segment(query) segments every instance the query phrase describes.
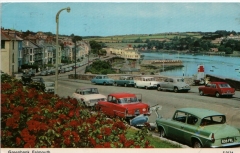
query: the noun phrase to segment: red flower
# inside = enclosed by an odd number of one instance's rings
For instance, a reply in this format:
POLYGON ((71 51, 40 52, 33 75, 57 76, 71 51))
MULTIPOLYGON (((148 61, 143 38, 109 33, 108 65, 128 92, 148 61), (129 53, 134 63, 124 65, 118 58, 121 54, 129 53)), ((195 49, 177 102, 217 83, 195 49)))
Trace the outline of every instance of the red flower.
POLYGON ((18 128, 18 124, 17 124, 15 119, 13 118, 8 118, 6 122, 6 126, 13 128, 13 129, 18 128))
POLYGON ((65 138, 64 140, 64 144, 68 146, 72 143, 71 142, 69 138, 65 138))
POLYGON ((104 135, 109 136, 111 133, 111 129, 109 128, 104 128, 103 131, 104 135))
POLYGON ((91 138, 89 138, 90 141, 93 146, 96 146, 96 142, 95 139, 91 138))
POLYGON ((70 111, 69 112, 68 116, 71 117, 75 116, 74 115, 74 111, 72 110, 70 111))
POLYGON ((78 124, 79 123, 75 120, 72 120, 70 123, 70 124, 72 127, 76 127, 78 124))
POLYGON ((105 148, 111 148, 111 143, 109 142, 105 142, 104 145, 105 148))
POLYGON ((19 145, 20 145, 20 144, 22 140, 18 137, 16 139, 16 144, 19 145))
POLYGON ((126 141, 125 135, 123 134, 122 134, 118 137, 120 138, 120 142, 123 143, 126 141))
POLYGON ((134 141, 132 140, 128 140, 124 143, 124 147, 128 148, 134 144, 134 141))

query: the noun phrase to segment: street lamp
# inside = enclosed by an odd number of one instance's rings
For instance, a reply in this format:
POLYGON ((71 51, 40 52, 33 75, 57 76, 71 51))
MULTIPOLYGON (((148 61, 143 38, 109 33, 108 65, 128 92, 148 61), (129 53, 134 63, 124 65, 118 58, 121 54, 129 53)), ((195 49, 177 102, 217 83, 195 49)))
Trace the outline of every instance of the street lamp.
POLYGON ((59 21, 59 14, 62 12, 60 11, 67 10, 67 12, 70 12, 70 7, 66 7, 68 8, 64 8, 58 11, 58 13, 56 15, 56 63, 55 78, 55 88, 54 93, 57 94, 58 92, 58 62, 59 54, 58 39, 58 35, 59 21))

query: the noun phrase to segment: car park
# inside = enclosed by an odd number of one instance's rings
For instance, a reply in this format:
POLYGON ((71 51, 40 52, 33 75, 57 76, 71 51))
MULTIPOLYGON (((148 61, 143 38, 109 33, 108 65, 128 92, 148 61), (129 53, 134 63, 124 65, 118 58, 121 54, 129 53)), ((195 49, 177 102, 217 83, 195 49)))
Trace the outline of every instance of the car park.
POLYGON ((55 87, 55 86, 54 82, 44 82, 45 89, 44 90, 45 92, 50 93, 54 93, 55 87))
POLYGON ((141 77, 138 79, 134 80, 134 84, 135 82, 134 86, 137 88, 143 88, 148 89, 153 88, 157 88, 157 83, 158 85, 159 81, 156 81, 154 77, 141 77))
POLYGON ((164 79, 164 81, 158 83, 160 84, 157 84, 157 90, 159 91, 163 90, 167 90, 177 92, 182 91, 187 92, 191 89, 190 85, 184 82, 184 78, 168 78, 164 79))
POLYGON ((96 84, 111 85, 113 85, 114 81, 115 80, 111 79, 106 75, 99 75, 95 76, 92 80, 91 78, 91 83, 96 84))
POLYGON ((182 142, 194 148, 202 148, 202 147, 206 148, 231 147, 240 145, 240 130, 230 125, 226 124, 226 117, 224 114, 211 110, 199 108, 181 108, 176 110, 172 118, 166 119, 159 116, 156 120, 156 124, 161 137, 164 137, 176 140, 179 142, 182 142))
POLYGON ((123 86, 127 87, 128 86, 132 86, 133 88, 134 84, 134 80, 132 76, 120 76, 118 80, 114 80, 114 85, 116 86, 120 85, 118 86, 123 86))
POLYGON ((75 92, 72 95, 73 98, 75 98, 84 105, 87 106, 94 106, 98 103, 97 102, 101 100, 101 101, 105 101, 106 100, 106 96, 99 93, 97 88, 93 87, 80 87, 82 88, 77 88, 75 92))
POLYGON ((201 86, 198 88, 199 92, 199 93, 201 96, 206 95, 212 95, 218 97, 216 98, 223 96, 232 97, 235 93, 235 89, 231 87, 228 83, 224 82, 208 82, 205 86, 201 86))
POLYGON ((135 117, 141 115, 150 115, 150 107, 147 103, 143 103, 142 100, 141 95, 138 95, 132 93, 112 93, 107 96, 107 101, 99 101, 97 104, 96 108, 101 111, 105 114, 109 116, 115 117, 117 116, 121 118, 123 118, 127 120, 133 119, 135 117), (138 96, 139 96, 141 97, 139 98, 138 96))

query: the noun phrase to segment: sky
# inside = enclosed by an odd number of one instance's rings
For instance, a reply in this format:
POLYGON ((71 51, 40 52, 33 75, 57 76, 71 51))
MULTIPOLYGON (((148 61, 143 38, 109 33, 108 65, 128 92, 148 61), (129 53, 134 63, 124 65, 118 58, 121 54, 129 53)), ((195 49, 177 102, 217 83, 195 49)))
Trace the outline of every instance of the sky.
POLYGON ((164 2, 160 1, 150 2, 139 1, 131 2, 112 1, 100 2, 73 2, 75 1, 67 2, 10 2, 6 1, 2 2, 1 11, 1 27, 8 29, 14 29, 20 31, 25 31, 29 30, 35 32, 39 31, 56 33, 56 15, 58 11, 64 8, 70 7, 72 9, 69 13, 65 10, 61 11, 59 18, 59 34, 70 35, 72 34, 82 36, 109 36, 118 35, 141 34, 151 34, 169 32, 195 32, 199 31, 206 32, 214 32, 218 30, 223 30, 240 32, 240 2, 186 2, 164 2))

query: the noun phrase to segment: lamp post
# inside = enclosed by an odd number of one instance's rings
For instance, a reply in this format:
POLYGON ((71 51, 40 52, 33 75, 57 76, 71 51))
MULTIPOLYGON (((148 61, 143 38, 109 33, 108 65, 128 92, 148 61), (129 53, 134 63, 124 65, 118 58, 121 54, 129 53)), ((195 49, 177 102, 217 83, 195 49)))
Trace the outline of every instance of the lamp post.
POLYGON ((70 12, 70 7, 66 7, 68 8, 64 8, 58 11, 58 13, 56 15, 56 63, 55 78, 55 88, 54 93, 57 94, 58 92, 58 62, 59 54, 58 39, 58 35, 59 21, 59 14, 62 12, 60 11, 67 10, 67 12, 70 12))

